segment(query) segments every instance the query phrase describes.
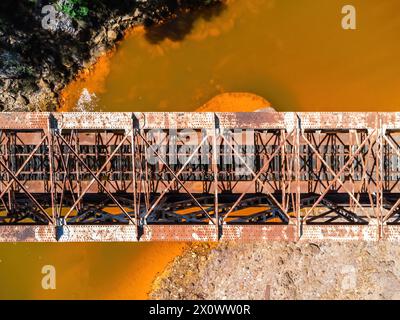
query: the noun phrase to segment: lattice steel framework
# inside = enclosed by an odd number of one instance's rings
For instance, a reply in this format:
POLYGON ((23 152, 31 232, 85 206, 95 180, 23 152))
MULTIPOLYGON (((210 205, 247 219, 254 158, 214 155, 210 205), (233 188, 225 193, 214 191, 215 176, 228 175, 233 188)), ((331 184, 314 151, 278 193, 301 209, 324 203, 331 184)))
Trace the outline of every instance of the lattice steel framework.
POLYGON ((191 113, 0 113, 0 241, 102 241, 201 240, 208 241, 241 239, 246 240, 315 240, 319 239, 358 240, 400 240, 400 113, 191 113))

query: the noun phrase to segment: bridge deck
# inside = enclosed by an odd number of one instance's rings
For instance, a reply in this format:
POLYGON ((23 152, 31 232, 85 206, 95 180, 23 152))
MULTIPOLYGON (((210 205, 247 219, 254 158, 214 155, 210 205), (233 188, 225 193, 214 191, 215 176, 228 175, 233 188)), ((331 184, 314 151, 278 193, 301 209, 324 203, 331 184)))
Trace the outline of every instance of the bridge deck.
POLYGON ((400 240, 400 113, 285 113, 271 112, 249 113, 0 113, 0 241, 135 241, 178 240, 182 241, 247 240, 361 240, 400 240))

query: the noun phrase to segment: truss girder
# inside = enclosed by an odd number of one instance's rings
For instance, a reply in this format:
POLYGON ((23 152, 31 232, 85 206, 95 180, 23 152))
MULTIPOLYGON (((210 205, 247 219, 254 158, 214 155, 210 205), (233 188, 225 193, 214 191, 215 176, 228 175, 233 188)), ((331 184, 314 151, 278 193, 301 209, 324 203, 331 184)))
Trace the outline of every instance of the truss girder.
POLYGON ((195 225, 209 226, 217 240, 225 235, 231 226, 246 225, 275 226, 293 226, 297 237, 301 236, 308 224, 319 225, 377 226, 381 236, 386 225, 397 225, 400 221, 400 113, 294 113, 260 112, 256 113, 4 113, 0 115, 0 226, 47 225, 59 230, 67 226, 104 225, 128 225, 135 230, 135 238, 146 237, 146 231, 156 225, 169 227, 195 225))

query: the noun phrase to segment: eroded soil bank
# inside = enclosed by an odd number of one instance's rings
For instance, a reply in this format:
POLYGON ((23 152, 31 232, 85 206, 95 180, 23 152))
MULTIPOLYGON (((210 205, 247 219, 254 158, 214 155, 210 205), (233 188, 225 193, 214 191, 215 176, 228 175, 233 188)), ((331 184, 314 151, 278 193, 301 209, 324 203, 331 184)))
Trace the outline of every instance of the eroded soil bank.
POLYGON ((347 242, 291 243, 279 242, 233 243, 219 243, 215 248, 207 244, 192 244, 182 256, 178 257, 154 283, 150 298, 155 299, 400 299, 400 248, 397 243, 381 242, 347 242))

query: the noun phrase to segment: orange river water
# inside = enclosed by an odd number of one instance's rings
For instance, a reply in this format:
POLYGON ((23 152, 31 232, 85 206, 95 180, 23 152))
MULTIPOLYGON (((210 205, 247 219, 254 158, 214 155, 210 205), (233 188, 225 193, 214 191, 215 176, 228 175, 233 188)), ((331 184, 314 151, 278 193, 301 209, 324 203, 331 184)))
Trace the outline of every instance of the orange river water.
MULTIPOLYGON (((341 8, 348 2, 339 0, 230 0, 225 7, 194 15, 189 14, 161 28, 146 29, 136 28, 130 31, 116 50, 105 55, 91 69, 83 71, 63 92, 61 110, 73 110, 84 88, 91 95, 93 110, 110 111, 192 111, 219 94, 227 92, 249 92, 265 98, 278 110, 336 111, 398 111, 400 104, 400 38, 400 2, 396 0, 351 0, 357 11, 357 30, 342 30, 341 25, 341 8)), ((185 247, 186 243, 155 243, 25 244, 1 243, 0 248, 0 298, 144 299, 151 288, 152 281, 185 247), (57 273, 57 290, 43 290, 41 286, 41 267, 48 264, 55 265, 57 273)), ((261 108, 268 103, 252 95, 226 95, 203 107, 200 111, 248 111, 261 108)))

